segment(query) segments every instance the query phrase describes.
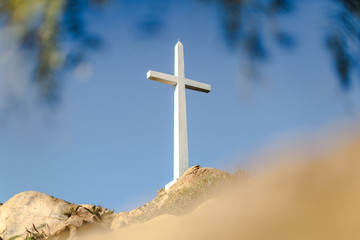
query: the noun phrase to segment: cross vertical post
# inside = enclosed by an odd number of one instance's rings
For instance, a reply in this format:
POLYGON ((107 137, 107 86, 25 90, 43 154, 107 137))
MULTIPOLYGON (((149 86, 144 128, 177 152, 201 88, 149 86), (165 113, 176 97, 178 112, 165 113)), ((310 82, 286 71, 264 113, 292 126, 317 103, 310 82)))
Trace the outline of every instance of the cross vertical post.
POLYGON ((177 85, 175 86, 174 97, 174 180, 178 180, 189 167, 188 154, 187 122, 186 103, 185 82, 184 65, 184 61, 183 46, 179 41, 175 47, 175 65, 174 74, 177 78, 177 85))
POLYGON ((148 79, 171 85, 175 87, 174 92, 174 179, 165 186, 165 190, 172 186, 184 173, 189 168, 188 151, 187 122, 186 103, 186 96, 185 89, 189 89, 208 93, 211 89, 211 85, 185 78, 184 67, 184 59, 183 46, 179 40, 175 47, 175 60, 174 75, 167 74, 150 70, 148 71, 147 76, 148 79))

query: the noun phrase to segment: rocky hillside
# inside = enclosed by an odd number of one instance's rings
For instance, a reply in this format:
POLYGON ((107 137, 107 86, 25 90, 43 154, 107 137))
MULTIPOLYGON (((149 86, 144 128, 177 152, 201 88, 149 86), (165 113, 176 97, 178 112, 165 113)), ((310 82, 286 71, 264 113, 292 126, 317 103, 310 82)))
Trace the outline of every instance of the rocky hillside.
POLYGON ((120 212, 115 218, 112 224, 112 229, 117 229, 129 224, 147 221, 155 217, 163 214, 180 215, 191 212, 195 208, 204 201, 217 195, 218 191, 216 190, 221 186, 237 178, 230 174, 220 170, 207 167, 203 168, 198 165, 189 168, 179 180, 166 191, 164 189, 160 189, 157 194, 157 197, 143 206, 129 212, 120 212))
POLYGON ((118 229, 133 223, 144 222, 162 214, 182 215, 192 211, 197 206, 204 201, 212 197, 216 196, 218 187, 237 178, 223 171, 210 168, 203 168, 198 165, 191 168, 170 188, 165 192, 163 188, 159 190, 156 198, 143 206, 129 212, 122 212, 117 214, 105 208, 92 205, 79 205, 70 203, 39 192, 31 191, 19 193, 0 206, 0 240, 5 240, 24 239, 28 240, 47 239, 72 239, 86 230, 93 229, 99 229, 103 230, 118 229))

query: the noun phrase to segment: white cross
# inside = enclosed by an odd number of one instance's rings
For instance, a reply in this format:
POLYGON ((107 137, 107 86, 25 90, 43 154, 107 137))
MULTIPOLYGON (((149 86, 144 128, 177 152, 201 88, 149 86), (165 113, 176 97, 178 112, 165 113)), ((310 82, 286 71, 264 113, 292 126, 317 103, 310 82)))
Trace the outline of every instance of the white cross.
POLYGON ((186 107, 186 101, 185 88, 188 89, 209 93, 211 89, 211 85, 185 78, 184 69, 184 61, 183 46, 179 40, 175 47, 175 64, 174 75, 171 75, 150 70, 147 74, 147 78, 156 81, 175 86, 174 97, 174 180, 165 186, 165 191, 180 178, 189 167, 188 156, 187 124, 186 107))

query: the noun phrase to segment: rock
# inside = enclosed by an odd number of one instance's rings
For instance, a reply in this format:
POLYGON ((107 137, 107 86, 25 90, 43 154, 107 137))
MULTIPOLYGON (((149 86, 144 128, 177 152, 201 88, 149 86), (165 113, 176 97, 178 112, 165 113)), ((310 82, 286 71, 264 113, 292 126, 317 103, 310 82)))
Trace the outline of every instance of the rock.
POLYGON ((33 225, 40 226, 44 224, 48 225, 50 229, 59 224, 67 220, 71 214, 72 205, 69 203, 59 199, 54 198, 46 194, 29 190, 28 192, 19 193, 4 203, 0 210, 0 233, 3 232, 1 237, 7 239, 13 236, 25 234, 27 228, 30 229, 33 225))
POLYGON ((100 228, 105 226, 109 226, 112 219, 113 213, 105 208, 88 205, 80 205, 72 204, 60 199, 58 199, 43 193, 32 191, 28 191, 17 194, 6 202, 1 206, 0 213, 0 237, 5 240, 15 236, 20 236, 23 238, 28 234, 42 234, 47 238, 51 236, 51 239, 71 239, 81 231, 90 227, 96 227, 100 228))
POLYGON ((117 215, 112 223, 111 228, 112 230, 117 229, 132 223, 139 222, 144 222, 163 214, 180 215, 191 212, 200 204, 204 201, 217 195, 216 189, 229 181, 233 180, 235 177, 230 174, 220 170, 207 167, 203 168, 197 165, 188 169, 181 178, 166 191, 164 189, 160 189, 157 193, 157 197, 143 206, 129 212, 122 212, 117 215))

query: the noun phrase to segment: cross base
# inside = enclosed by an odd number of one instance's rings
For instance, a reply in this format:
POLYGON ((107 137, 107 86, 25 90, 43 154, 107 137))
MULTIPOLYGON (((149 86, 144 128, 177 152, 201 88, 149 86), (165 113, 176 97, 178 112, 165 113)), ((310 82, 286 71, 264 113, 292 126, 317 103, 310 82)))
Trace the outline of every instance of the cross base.
POLYGON ((165 191, 167 191, 176 181, 177 183, 178 178, 175 179, 168 183, 165 187, 165 191))

